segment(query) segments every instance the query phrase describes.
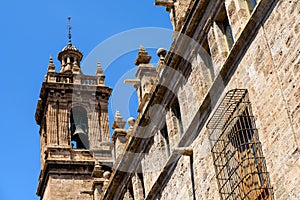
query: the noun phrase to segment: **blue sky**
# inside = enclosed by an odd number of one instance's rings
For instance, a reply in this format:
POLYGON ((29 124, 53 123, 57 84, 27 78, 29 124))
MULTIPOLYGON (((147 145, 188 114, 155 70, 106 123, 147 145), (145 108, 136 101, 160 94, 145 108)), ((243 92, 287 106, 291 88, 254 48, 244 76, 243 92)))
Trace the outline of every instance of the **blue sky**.
MULTIPOLYGON (((26 199, 24 200, 38 199, 35 194, 40 167, 39 157, 40 153, 38 127, 34 120, 34 116, 41 85, 47 70, 49 55, 53 56, 57 70, 60 66, 56 58, 58 53, 67 43, 67 17, 72 16, 72 42, 85 55, 84 59, 85 69, 88 73, 96 70, 96 59, 100 59, 105 68, 106 82, 110 87, 120 87, 119 91, 124 90, 120 85, 122 75, 132 74, 136 68, 133 64, 140 44, 146 43, 145 47, 149 48, 149 52, 153 57, 153 63, 157 61, 155 49, 161 47, 169 48, 171 40, 171 31, 164 31, 172 28, 168 14, 163 7, 154 6, 154 0, 124 0, 106 1, 92 0, 86 1, 72 0, 29 0, 25 1, 17 0, 1 1, 0 14, 0 56, 1 76, 0 83, 2 87, 1 94, 1 118, 0 122, 1 132, 0 157, 1 161, 0 170, 0 200, 26 199), (130 47, 119 52, 124 46, 130 47), (111 54, 115 54, 113 58, 108 58, 111 54), (104 45, 108 50, 101 49, 104 45), (96 57, 86 55, 96 55, 96 57)), ((118 106, 128 107, 131 103, 130 110, 126 115, 136 115, 135 110, 136 99, 132 97, 128 100, 120 93, 115 95, 115 101, 110 103, 110 112, 115 110, 118 106), (125 99, 123 103, 119 103, 121 99, 125 99)), ((112 117, 110 117, 110 125, 112 122, 112 117)))

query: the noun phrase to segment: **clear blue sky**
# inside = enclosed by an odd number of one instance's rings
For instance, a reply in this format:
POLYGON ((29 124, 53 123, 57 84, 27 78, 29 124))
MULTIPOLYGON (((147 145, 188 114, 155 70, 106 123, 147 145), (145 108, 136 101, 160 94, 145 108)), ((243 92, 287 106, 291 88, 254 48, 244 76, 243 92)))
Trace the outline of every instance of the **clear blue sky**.
MULTIPOLYGON (((106 82, 110 87, 114 87, 120 82, 120 77, 136 68, 133 63, 137 52, 129 50, 133 47, 125 49, 121 53, 116 50, 124 46, 135 46, 135 50, 139 48, 138 44, 143 43, 143 38, 148 38, 145 47, 154 49, 161 46, 167 48, 170 44, 171 39, 170 34, 160 33, 157 28, 171 28, 168 14, 163 7, 154 6, 154 0, 122 0, 106 1, 92 0, 86 1, 72 0, 11 0, 1 1, 0 14, 0 67, 2 76, 0 80, 1 88, 1 109, 0 132, 1 136, 0 153, 0 200, 27 200, 38 199, 35 194, 38 182, 37 182, 40 169, 39 128, 35 123, 34 116, 41 85, 47 70, 49 56, 53 55, 58 69, 57 54, 67 43, 67 17, 72 16, 72 41, 86 57, 92 52, 104 52, 100 48, 105 45, 109 49, 100 55, 96 56, 102 61, 105 68, 106 82), (152 39, 156 40, 159 36, 162 41, 153 41, 153 46, 149 45, 152 39), (145 27, 158 27, 154 29, 145 29, 145 27), (107 57, 115 53, 113 59, 107 57), (124 40, 120 43, 123 31, 124 40)), ((116 95, 117 100, 110 104, 110 112, 119 106, 118 102, 123 96, 116 95)), ((91 66, 95 58, 85 60, 87 71, 97 65, 91 66)), ((133 96, 130 101, 125 99, 125 104, 128 108, 129 103, 136 104, 133 96)), ((135 107, 131 105, 130 115, 135 115, 135 107)), ((155 50, 150 50, 151 55, 156 59, 155 50)), ((110 124, 113 118, 110 117, 110 124)))

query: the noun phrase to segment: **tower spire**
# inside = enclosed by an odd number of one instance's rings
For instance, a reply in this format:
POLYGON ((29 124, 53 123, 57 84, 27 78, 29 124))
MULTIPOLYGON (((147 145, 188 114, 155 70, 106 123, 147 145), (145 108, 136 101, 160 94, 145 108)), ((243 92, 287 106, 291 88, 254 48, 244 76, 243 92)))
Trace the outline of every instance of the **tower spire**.
POLYGON ((68 16, 68 46, 72 46, 71 36, 72 38, 71 34, 71 31, 72 27, 70 23, 71 18, 72 17, 68 16))

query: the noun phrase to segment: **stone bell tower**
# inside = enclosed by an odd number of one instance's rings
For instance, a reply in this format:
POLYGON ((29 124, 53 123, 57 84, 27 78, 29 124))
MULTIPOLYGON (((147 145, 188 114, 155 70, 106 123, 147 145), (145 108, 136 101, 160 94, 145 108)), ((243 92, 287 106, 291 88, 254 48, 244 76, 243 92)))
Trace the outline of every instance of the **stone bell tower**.
POLYGON ((105 78, 104 74, 99 62, 97 66, 96 76, 89 76, 82 73, 80 65, 83 55, 71 42, 70 25, 69 27, 69 42, 58 55, 58 59, 60 62, 60 69, 57 73, 51 56, 50 59, 46 76, 41 89, 35 116, 36 121, 40 128, 41 169, 37 194, 43 200, 67 200, 71 199, 92 200, 101 192, 101 188, 105 179, 102 175, 110 173, 113 160, 113 145, 109 141, 108 106, 108 102, 112 89, 106 86, 104 82, 105 78))

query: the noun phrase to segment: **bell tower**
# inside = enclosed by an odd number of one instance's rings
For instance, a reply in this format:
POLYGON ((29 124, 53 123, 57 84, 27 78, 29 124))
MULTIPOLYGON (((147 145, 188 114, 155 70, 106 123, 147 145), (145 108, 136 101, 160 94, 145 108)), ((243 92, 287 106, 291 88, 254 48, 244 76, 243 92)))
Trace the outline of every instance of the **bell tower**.
POLYGON ((105 77, 99 61, 97 64, 97 70, 95 76, 84 75, 81 70, 80 63, 82 59, 83 55, 72 43, 71 38, 71 27, 69 24, 69 42, 58 55, 60 66, 59 72, 56 71, 52 56, 50 58, 47 73, 41 89, 35 116, 36 121, 40 128, 41 169, 37 194, 43 200, 67 200, 71 199, 92 200, 94 196, 101 192, 101 187, 104 181, 103 174, 108 174, 111 170, 113 159, 113 146, 109 140, 110 137, 108 119, 108 102, 112 89, 105 85, 105 77))

